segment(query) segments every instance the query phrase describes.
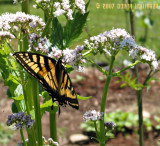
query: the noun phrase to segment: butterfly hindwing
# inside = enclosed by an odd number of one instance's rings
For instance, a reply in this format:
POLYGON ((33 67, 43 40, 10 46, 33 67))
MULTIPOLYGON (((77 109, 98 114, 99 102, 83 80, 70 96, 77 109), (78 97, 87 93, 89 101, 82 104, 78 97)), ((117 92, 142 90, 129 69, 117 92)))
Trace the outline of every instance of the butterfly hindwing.
POLYGON ((43 86, 43 87, 49 94, 52 98, 53 102, 56 101, 58 101, 60 105, 64 105, 68 104, 74 108, 78 109, 79 107, 76 93, 75 92, 70 79, 65 69, 60 60, 57 61, 49 57, 35 53, 21 52, 16 52, 13 56, 15 57, 18 62, 22 65, 24 69, 34 77, 38 79, 43 86))
POLYGON ((57 69, 55 69, 59 71, 59 74, 56 72, 58 77, 58 74, 59 76, 59 91, 60 97, 65 97, 65 101, 64 102, 77 109, 79 108, 78 103, 77 96, 71 82, 70 78, 61 62, 61 61, 60 59, 57 63, 57 67, 56 65, 57 69))

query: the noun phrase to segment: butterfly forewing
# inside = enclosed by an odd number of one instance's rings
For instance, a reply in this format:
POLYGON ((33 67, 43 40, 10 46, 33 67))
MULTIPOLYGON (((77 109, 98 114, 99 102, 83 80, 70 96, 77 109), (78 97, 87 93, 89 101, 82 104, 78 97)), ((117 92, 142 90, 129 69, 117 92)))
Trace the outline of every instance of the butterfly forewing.
POLYGON ((58 101, 60 105, 64 105, 68 104, 74 108, 78 109, 79 107, 76 93, 75 92, 70 79, 65 69, 60 60, 57 62, 53 59, 46 56, 35 53, 21 52, 16 52, 13 56, 15 57, 18 62, 22 65, 24 69, 34 77, 38 79, 43 86, 44 89, 49 92, 49 95, 52 96, 53 101, 58 101))
POLYGON ((43 86, 43 88, 49 92, 54 92, 51 94, 55 94, 57 89, 58 89, 58 84, 55 75, 55 67, 56 61, 49 58, 45 56, 40 55, 35 53, 19 52, 18 52, 14 54, 14 56, 18 62, 22 65, 25 70, 33 76, 38 79, 43 86))

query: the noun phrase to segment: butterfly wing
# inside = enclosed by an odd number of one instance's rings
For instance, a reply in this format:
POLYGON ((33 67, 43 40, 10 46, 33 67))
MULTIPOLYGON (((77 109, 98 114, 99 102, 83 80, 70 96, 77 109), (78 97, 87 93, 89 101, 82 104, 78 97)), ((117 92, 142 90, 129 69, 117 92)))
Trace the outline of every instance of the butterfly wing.
POLYGON ((68 104, 74 108, 79 109, 79 105, 78 103, 77 96, 71 82, 70 78, 61 62, 61 61, 60 59, 57 63, 56 68, 56 75, 59 85, 59 94, 62 101, 66 104, 68 104))
POLYGON ((22 65, 24 69, 34 77, 38 79, 43 86, 43 87, 49 94, 52 98, 53 102, 56 101, 58 101, 60 105, 64 105, 68 104, 74 108, 78 109, 79 107, 76 93, 75 92, 70 79, 65 69, 60 60, 57 62, 53 59, 46 56, 35 53, 23 52, 16 52, 13 56, 15 57, 18 62, 22 65))
POLYGON ((24 69, 34 77, 38 79, 43 86, 43 87, 50 95, 50 96, 54 97, 53 101, 59 100, 55 98, 58 93, 58 83, 57 81, 55 72, 56 72, 55 68, 56 62, 54 59, 47 57, 46 56, 35 53, 21 52, 17 52, 12 55, 16 58, 16 59, 23 67, 24 69))

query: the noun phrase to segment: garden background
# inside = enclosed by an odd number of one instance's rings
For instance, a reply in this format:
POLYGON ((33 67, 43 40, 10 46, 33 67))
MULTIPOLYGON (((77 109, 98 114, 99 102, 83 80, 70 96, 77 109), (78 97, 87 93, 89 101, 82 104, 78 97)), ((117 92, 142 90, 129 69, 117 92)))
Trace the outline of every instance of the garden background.
MULTIPOLYGON (((61 108, 61 115, 57 118, 58 122, 58 133, 60 145, 98 145, 94 140, 90 140, 76 144, 71 144, 70 140, 70 136, 74 134, 82 133, 90 136, 94 136, 93 127, 81 128, 86 126, 81 124, 83 123, 83 114, 87 111, 92 109, 100 110, 101 97, 105 82, 105 76, 100 73, 94 66, 88 65, 83 73, 73 72, 70 75, 77 94, 84 96, 92 96, 92 98, 85 101, 79 101, 80 110, 75 110, 69 107, 65 108, 61 108)), ((137 112, 138 114, 136 93, 133 89, 120 87, 121 83, 116 83, 120 78, 113 78, 110 85, 106 107, 106 111, 110 117, 119 127, 113 131, 115 137, 110 139, 107 143, 111 146, 117 146, 138 145, 138 137, 137 133, 138 129, 137 112)), ((125 1, 121 0, 91 0, 88 10, 90 11, 84 31, 77 41, 72 46, 73 49, 77 45, 83 44, 84 39, 88 39, 89 37, 97 35, 102 32, 110 30, 113 28, 123 28, 131 34, 131 30, 130 13, 129 9, 122 8, 117 8, 117 5, 124 4, 125 1), (114 4, 114 9, 106 7, 110 4, 114 4)), ((160 103, 159 99, 160 91, 159 72, 155 76, 157 79, 150 82, 151 86, 149 90, 145 89, 143 95, 143 115, 146 119, 145 126, 145 135, 144 137, 146 146, 155 145, 160 145, 160 103)), ((139 44, 155 51, 158 57, 160 55, 160 26, 160 21, 159 17, 160 13, 159 9, 148 8, 148 9, 134 10, 135 35, 136 41, 139 44)), ((12 100, 7 98, 6 91, 7 93, 7 87, 5 87, 2 79, 1 78, 0 89, 0 141, 0 145, 14 145, 21 139, 19 133, 10 129, 6 128, 5 124, 7 119, 7 116, 12 113, 11 108, 12 100)), ((21 10, 20 4, 13 5, 11 0, 0 0, 0 15, 6 12, 13 13, 21 10)), ((120 52, 116 57, 114 71, 116 71, 124 66, 126 62, 131 61, 126 52, 120 52)), ((49 122, 48 113, 46 112, 43 117, 42 121, 43 133, 45 137, 49 138, 49 122)), ((146 64, 139 64, 139 72, 140 80, 142 83, 147 75, 148 67, 146 64)), ((94 61, 105 68, 107 68, 106 57, 93 57, 94 61)), ((31 1, 30 12, 31 14, 40 16, 43 19, 43 12, 32 7, 33 3, 31 1)), ((154 1, 152 2, 158 3, 158 1, 154 1)), ((145 0, 143 3, 147 3, 145 0)), ((63 17, 61 18, 63 22, 63 17)))

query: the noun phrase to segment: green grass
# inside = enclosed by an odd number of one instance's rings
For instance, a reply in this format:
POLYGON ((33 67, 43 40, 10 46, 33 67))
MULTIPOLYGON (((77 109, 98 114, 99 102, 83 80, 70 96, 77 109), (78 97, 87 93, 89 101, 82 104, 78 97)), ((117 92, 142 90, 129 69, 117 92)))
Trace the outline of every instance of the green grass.
MULTIPOLYGON (((121 3, 124 1, 122 0, 91 0, 89 7, 90 15, 89 13, 88 21, 86 26, 91 36, 98 35, 98 34, 111 29, 114 28, 125 28, 129 33, 130 31, 126 29, 131 27, 130 26, 126 26, 130 24, 129 20, 129 16, 126 21, 126 16, 124 10, 125 9, 117 9, 116 7, 116 3, 121 3), (111 4, 109 3, 114 3, 116 8, 112 9, 103 9, 102 6, 103 4, 111 4), (101 6, 98 10, 96 7, 96 3, 99 3, 101 6)), ((160 19, 156 19, 159 18, 160 12, 159 10, 153 9, 151 15, 152 13, 152 18, 154 22, 154 25, 152 29, 149 29, 149 32, 148 39, 144 46, 151 49, 155 50, 158 55, 160 55, 160 50, 159 52, 160 44, 160 36, 159 38, 160 32, 160 19)), ((17 11, 21 11, 21 9, 20 4, 12 5, 14 4, 0 4, 0 16, 2 13, 9 12, 14 13, 17 11)), ((144 35, 144 29, 140 23, 140 21, 137 17, 135 20, 136 28, 136 40, 138 44, 142 43, 138 40, 144 35)), ((87 38, 88 38, 88 34, 84 31, 83 33, 77 41, 72 45, 73 49, 76 45, 80 45, 83 44, 83 40, 87 38)), ((33 2, 31 5, 31 14, 38 15, 43 18, 43 12, 40 10, 34 9, 32 6, 33 2)), ((118 55, 118 57, 121 61, 123 59, 122 55, 118 55)), ((147 13, 151 10, 144 10, 144 13, 147 13)), ((104 58, 101 59, 104 60, 104 58)))

